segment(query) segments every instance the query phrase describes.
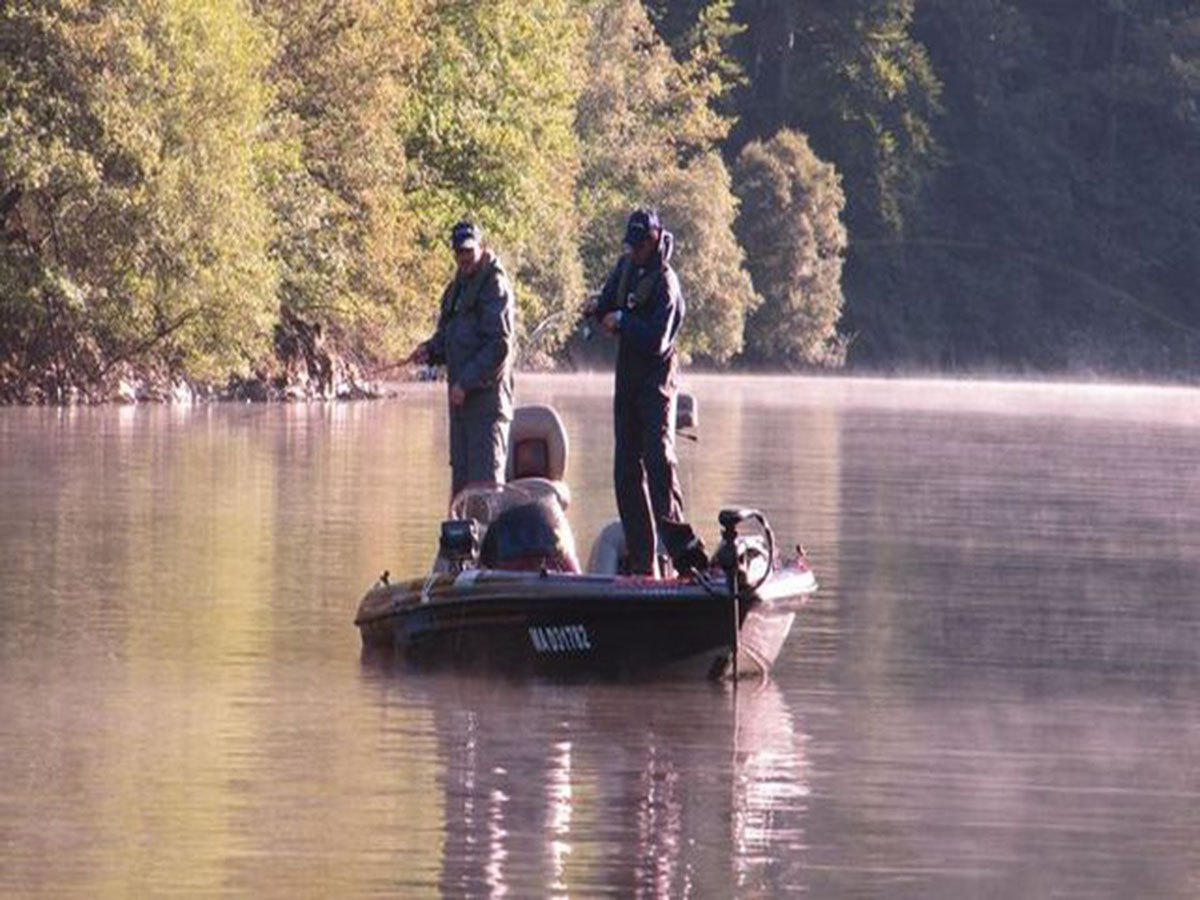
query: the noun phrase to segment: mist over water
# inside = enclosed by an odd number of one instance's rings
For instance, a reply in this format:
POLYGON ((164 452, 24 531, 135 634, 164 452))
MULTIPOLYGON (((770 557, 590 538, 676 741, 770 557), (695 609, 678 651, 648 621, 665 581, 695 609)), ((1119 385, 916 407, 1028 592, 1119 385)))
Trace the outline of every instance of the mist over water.
MULTIPOLYGON (((447 496, 444 386, 407 386, 390 401, 340 405, 0 410, 0 896, 536 896, 1193 897, 1200 891, 1200 391, 1083 384, 686 377, 699 402, 700 441, 678 447, 689 514, 712 546, 720 507, 761 506, 784 546, 804 543, 823 588, 797 622, 771 681, 729 687, 693 683, 564 685, 439 674, 416 676, 362 664, 352 617, 359 597, 381 571, 420 573, 430 565, 447 496)), ((522 376, 518 401, 554 403, 571 433, 571 520, 582 556, 614 512, 609 376, 522 376)))

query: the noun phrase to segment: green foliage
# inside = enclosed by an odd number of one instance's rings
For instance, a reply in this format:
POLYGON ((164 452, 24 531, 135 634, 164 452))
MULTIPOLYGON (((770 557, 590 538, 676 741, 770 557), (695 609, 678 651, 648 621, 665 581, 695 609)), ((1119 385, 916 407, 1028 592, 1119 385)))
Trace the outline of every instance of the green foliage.
POLYGON ((417 0, 348 0, 335 4, 314 0, 261 0, 258 16, 274 37, 274 56, 268 73, 276 95, 269 122, 274 142, 269 190, 280 230, 273 250, 283 264, 279 298, 285 314, 322 327, 341 347, 374 357, 394 355, 410 347, 423 329, 421 313, 426 309, 425 284, 445 268, 431 266, 418 241, 419 227, 404 190, 408 164, 398 123, 404 113, 415 68, 421 62, 422 44, 416 29, 422 11, 417 0))
POLYGON ((642 4, 649 20, 663 40, 678 56, 687 41, 689 35, 706 7, 712 5, 711 0, 645 0, 642 4))
POLYGON ((744 265, 744 253, 732 233, 738 206, 732 192, 730 176, 718 153, 709 153, 694 160, 684 168, 666 169, 651 190, 661 214, 673 232, 685 287, 687 312, 679 346, 684 353, 720 364, 727 363, 742 350, 745 317, 760 303, 744 265))
POLYGON ((856 234, 898 233, 907 206, 914 202, 938 156, 930 124, 937 114, 940 86, 922 45, 910 34, 915 0, 847 0, 834 4, 816 4, 799 0, 741 3, 741 11, 748 28, 741 50, 751 72, 749 96, 744 97, 746 132, 750 137, 769 135, 784 126, 804 131, 824 157, 833 161, 847 182, 849 219, 856 234))
POLYGON ((892 337, 882 324, 908 312, 894 309, 895 255, 887 248, 905 234, 910 218, 922 210, 923 192, 943 159, 932 128, 939 116, 941 84, 923 46, 913 33, 914 0, 847 0, 837 3, 810 3, 799 0, 740 0, 737 13, 748 28, 737 49, 749 75, 749 87, 736 98, 743 115, 738 141, 773 135, 782 126, 804 133, 821 157, 834 163, 846 189, 845 220, 855 241, 846 254, 845 285, 847 318, 853 330, 866 332, 868 346, 875 336, 892 337))
POLYGON ((676 145, 684 159, 704 153, 727 137, 737 115, 728 102, 734 89, 744 84, 742 65, 731 55, 729 48, 734 40, 745 28, 731 20, 733 0, 711 0, 699 7, 694 21, 686 31, 675 53, 678 63, 674 68, 669 86, 673 101, 673 125, 677 133, 676 145))
MULTIPOLYGON (((451 225, 466 214, 480 222, 489 241, 497 246, 516 283, 520 325, 527 332, 557 312, 578 306, 582 286, 572 202, 580 150, 572 127, 579 90, 584 32, 572 0, 550 0, 536 4, 507 0, 478 4, 438 0, 421 25, 428 50, 417 72, 406 123, 407 152, 414 166, 408 178, 411 208, 419 212, 424 246, 446 254, 446 274, 450 271, 446 240, 451 225)), ((568 317, 564 317, 553 333, 564 336, 568 317)), ((429 296, 435 301, 441 285, 429 284, 429 296)))
POLYGON ((1198 90, 1194 62, 1200 55, 1200 16, 1160 3, 1042 5, 984 0, 958 3, 936 1, 923 6, 921 36, 944 79, 947 112, 937 136, 954 165, 940 171, 914 215, 904 244, 867 249, 888 263, 854 308, 854 326, 863 333, 855 352, 874 363, 900 359, 935 367, 1003 367, 1137 371, 1166 371, 1192 365, 1200 336, 1200 311, 1194 304, 1200 222, 1193 184, 1200 183, 1200 122, 1194 113, 1198 90))
POLYGON ((66 399, 93 391, 105 396, 128 369, 213 382, 271 366, 272 334, 293 326, 304 340, 370 360, 399 356, 428 331, 452 264, 445 235, 460 216, 478 219, 516 281, 526 365, 552 361, 588 286, 597 287, 617 256, 623 222, 632 206, 657 204, 677 240, 676 262, 690 310, 681 345, 690 355, 721 366, 738 357, 788 366, 837 363, 846 346, 836 329, 855 332, 854 360, 884 366, 1076 368, 1165 371, 1191 368, 1200 345, 1200 152, 1200 12, 1177 0, 1070 0, 1056 5, 1027 0, 680 0, 494 0, 94 0, 9 0, 0 5, 0 399, 66 399), (736 159, 735 197, 721 158, 736 159))
POLYGON ((582 166, 575 197, 581 223, 582 260, 589 285, 601 282, 618 253, 625 218, 633 207, 646 203, 649 182, 662 167, 674 168, 676 156, 670 129, 669 88, 673 63, 668 49, 656 36, 638 0, 602 0, 591 4, 589 36, 585 59, 587 84, 578 101, 575 128, 580 138, 582 166))
POLYGON ((752 142, 743 149, 736 168, 736 190, 743 206, 737 224, 739 237, 746 249, 751 277, 764 301, 747 326, 750 359, 793 367, 799 365, 841 365, 846 347, 835 331, 842 311, 841 269, 848 236, 840 218, 845 200, 835 166, 816 157, 804 136, 784 129, 767 142, 752 142))
POLYGON ((0 354, 18 370, 7 382, 35 382, 46 397, 61 398, 102 378, 115 361, 126 360, 210 377, 242 366, 265 345, 273 303, 274 273, 266 254, 271 218, 257 194, 259 130, 267 102, 261 83, 262 41, 239 2, 112 2, 8 3, 0 13, 0 42, 6 64, 0 71, 0 196, 5 198, 0 270, 0 354))
POLYGON ((636 0, 602 0, 591 5, 590 34, 587 51, 587 85, 579 100, 576 127, 581 143, 583 164, 576 195, 582 226, 582 255, 589 284, 599 285, 618 254, 625 219, 632 208, 647 204, 657 206, 678 240, 676 260, 688 308, 681 344, 685 351, 723 364, 741 349, 744 316, 756 303, 731 226, 737 210, 727 171, 713 148, 725 134, 729 124, 712 106, 726 90, 719 43, 734 31, 728 24, 728 4, 708 3, 694 28, 682 62, 675 59, 636 0))

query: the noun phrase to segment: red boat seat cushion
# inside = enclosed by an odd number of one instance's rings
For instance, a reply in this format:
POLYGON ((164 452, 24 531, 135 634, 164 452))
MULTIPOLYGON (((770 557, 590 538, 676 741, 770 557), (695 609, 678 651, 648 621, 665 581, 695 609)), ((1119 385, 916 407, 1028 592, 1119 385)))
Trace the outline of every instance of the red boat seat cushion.
POLYGON ((548 478, 549 464, 549 451, 545 440, 536 438, 528 438, 515 443, 513 457, 513 479, 533 477, 548 478))

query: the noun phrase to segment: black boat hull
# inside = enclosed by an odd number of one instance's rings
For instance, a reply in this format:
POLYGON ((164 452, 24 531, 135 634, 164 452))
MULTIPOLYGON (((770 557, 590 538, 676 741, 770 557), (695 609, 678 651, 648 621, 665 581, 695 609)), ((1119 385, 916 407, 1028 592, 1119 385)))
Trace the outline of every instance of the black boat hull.
MULTIPOLYGON (((356 618, 367 657, 398 659, 417 666, 455 666, 558 677, 634 677, 642 674, 723 677, 732 673, 735 611, 730 596, 711 592, 694 581, 656 581, 640 578, 470 570, 456 575, 449 573, 396 585, 378 585, 364 597, 356 618)), ((738 675, 765 674, 774 662, 791 627, 795 611, 817 587, 810 571, 801 564, 779 568, 754 596, 740 600, 737 611, 738 675)))

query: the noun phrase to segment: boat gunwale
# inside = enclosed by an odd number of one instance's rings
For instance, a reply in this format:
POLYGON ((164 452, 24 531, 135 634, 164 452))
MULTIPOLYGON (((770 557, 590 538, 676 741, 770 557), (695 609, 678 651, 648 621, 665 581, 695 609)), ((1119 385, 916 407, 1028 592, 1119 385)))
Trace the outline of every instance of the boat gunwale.
MULTIPOLYGON (((359 627, 376 625, 384 621, 421 610, 449 613, 456 606, 493 603, 548 604, 603 601, 623 605, 657 602, 660 612, 664 605, 693 605, 698 601, 728 601, 728 595, 714 594, 694 579, 657 580, 639 576, 477 569, 459 573, 439 573, 394 584, 376 584, 362 599, 353 622, 359 627), (569 586, 574 593, 568 597, 561 596, 563 586, 569 586), (521 595, 514 595, 513 588, 521 588, 521 595), (377 596, 372 608, 365 608, 377 596)), ((750 598, 749 608, 756 608, 764 613, 793 611, 819 589, 812 571, 805 566, 784 565, 774 571, 771 576, 750 598)))

